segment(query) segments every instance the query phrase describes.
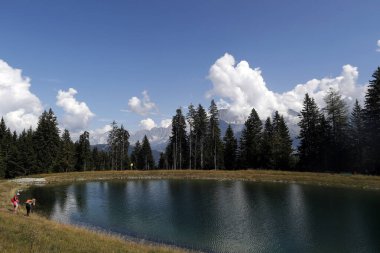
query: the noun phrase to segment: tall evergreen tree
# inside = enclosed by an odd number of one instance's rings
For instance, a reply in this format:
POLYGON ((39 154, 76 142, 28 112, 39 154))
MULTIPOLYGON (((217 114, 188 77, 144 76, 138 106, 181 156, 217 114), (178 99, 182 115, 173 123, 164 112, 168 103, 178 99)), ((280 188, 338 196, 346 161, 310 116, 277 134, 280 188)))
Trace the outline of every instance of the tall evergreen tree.
POLYGON ((143 161, 141 155, 140 157, 141 146, 140 141, 137 141, 135 144, 134 148, 131 154, 131 162, 133 165, 132 164, 132 169, 142 169, 143 165, 143 161))
POLYGON ((79 139, 76 146, 77 146, 77 153, 76 151, 77 157, 77 162, 76 169, 79 171, 86 171, 90 169, 89 166, 91 162, 91 154, 89 138, 89 132, 85 131, 84 132, 84 133, 79 136, 79 139))
POLYGON ((364 134, 365 136, 363 117, 363 111, 357 99, 356 101, 350 117, 349 124, 349 131, 350 147, 351 153, 350 151, 351 168, 356 171, 360 171, 364 172, 363 170, 364 162, 363 164, 364 152, 364 134))
POLYGON ((202 105, 199 104, 196 111, 196 114, 194 122, 194 133, 196 137, 195 144, 195 157, 194 168, 198 168, 203 169, 205 168, 205 151, 207 138, 208 118, 207 114, 205 110, 202 105))
POLYGON ((143 157, 142 158, 143 163, 143 167, 141 167, 145 170, 149 170, 154 169, 155 165, 155 163, 153 157, 152 152, 149 141, 146 135, 145 135, 143 139, 139 156, 143 157))
POLYGON ((175 115, 172 120, 172 133, 168 143, 171 147, 167 149, 167 155, 171 157, 172 165, 171 163, 173 169, 182 169, 187 167, 188 155, 188 144, 186 130, 186 123, 185 118, 182 114, 182 110, 177 108, 175 115))
POLYGON ((50 108, 48 112, 44 111, 39 119, 37 128, 34 137, 34 144, 37 160, 37 173, 45 172, 44 173, 52 171, 57 160, 58 152, 59 148, 60 140, 58 125, 56 117, 50 108))
POLYGON ((380 146, 380 67, 378 67, 372 76, 374 78, 369 81, 368 89, 365 97, 364 120, 365 127, 366 153, 366 166, 371 173, 380 173, 380 158, 379 154, 380 146))
POLYGON ((223 165, 223 144, 220 137, 221 133, 219 126, 219 118, 218 113, 219 115, 218 109, 213 99, 209 108, 209 121, 207 133, 207 138, 206 142, 208 143, 207 147, 206 160, 206 167, 210 169, 220 169, 223 165))
POLYGON ((272 151, 274 168, 278 169, 282 169, 282 170, 290 168, 290 162, 292 150, 292 143, 289 132, 288 128, 283 117, 279 115, 278 111, 276 111, 273 118, 272 128, 273 134, 273 147, 272 151))
POLYGON ((320 113, 318 107, 313 99, 306 93, 303 104, 303 108, 300 113, 300 121, 298 124, 300 128, 300 132, 298 138, 300 140, 300 144, 298 148, 300 161, 299 164, 301 169, 310 170, 318 170, 319 160, 319 147, 318 147, 320 140, 319 136, 320 134, 319 130, 320 120, 320 113))
POLYGON ((258 168, 260 165, 260 153, 261 137, 262 123, 255 109, 253 108, 250 115, 244 125, 240 142, 240 151, 239 149, 240 155, 241 163, 244 168, 258 168))
POLYGON ((167 169, 167 165, 165 153, 161 152, 160 155, 158 166, 158 169, 167 169))
POLYGON ((224 166, 225 168, 230 170, 232 169, 236 169, 236 165, 237 147, 237 141, 235 137, 234 138, 234 133, 230 125, 229 124, 224 137, 223 139, 224 141, 224 166))
POLYGON ((197 138, 196 133, 194 130, 195 125, 196 117, 197 112, 192 104, 190 104, 188 108, 188 113, 186 117, 187 121, 189 125, 189 138, 188 136, 189 142, 189 169, 196 168, 196 155, 197 138))
POLYGON ((348 154, 347 132, 348 128, 348 112, 346 103, 343 100, 341 96, 336 90, 330 89, 328 93, 324 98, 326 105, 324 111, 326 115, 326 119, 329 124, 331 128, 332 140, 331 138, 330 155, 331 155, 330 162, 331 167, 339 171, 347 168, 348 164, 346 158, 348 154))
POLYGON ((265 122, 262 136, 261 149, 260 147, 261 153, 261 167, 267 169, 272 169, 274 165, 273 156, 273 148, 274 150, 273 143, 273 128, 272 123, 270 117, 268 117, 265 122))
POLYGON ((34 133, 32 129, 33 128, 29 128, 28 132, 24 130, 20 135, 18 141, 18 147, 20 154, 21 164, 20 164, 24 171, 24 174, 27 175, 31 174, 35 172, 37 168, 36 161, 36 157, 35 150, 33 144, 34 133))
POLYGON ((69 172, 74 170, 76 161, 75 160, 75 146, 71 138, 69 131, 65 129, 61 137, 60 148, 59 150, 58 161, 56 168, 57 173, 58 172, 69 172))

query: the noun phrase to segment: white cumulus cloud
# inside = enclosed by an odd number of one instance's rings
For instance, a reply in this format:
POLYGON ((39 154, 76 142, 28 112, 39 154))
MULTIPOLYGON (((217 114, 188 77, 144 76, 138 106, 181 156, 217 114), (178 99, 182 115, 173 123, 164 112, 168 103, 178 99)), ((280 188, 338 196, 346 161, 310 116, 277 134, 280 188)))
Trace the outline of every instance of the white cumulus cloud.
POLYGON ((32 127, 36 127, 40 114, 42 113, 43 107, 38 97, 30 91, 31 82, 30 78, 22 76, 22 71, 19 69, 13 68, 4 61, 0 59, 0 116, 2 116, 6 122, 7 126, 13 130, 20 131, 32 127))
POLYGON ((378 52, 380 52, 380 40, 377 41, 377 47, 379 47, 375 50, 378 52))
POLYGON ((236 63, 234 57, 226 53, 223 57, 219 58, 211 67, 209 71, 209 78, 214 86, 206 95, 209 97, 215 96, 219 98, 218 104, 219 108, 227 109, 226 118, 236 122, 243 122, 248 116, 253 107, 262 119, 272 115, 274 111, 278 111, 291 123, 295 125, 298 121, 297 113, 301 110, 304 97, 306 93, 315 98, 316 102, 320 108, 325 107, 323 98, 331 88, 337 90, 348 103, 350 106, 357 99, 362 102, 366 90, 366 86, 357 84, 358 74, 357 68, 350 65, 344 65, 339 76, 331 78, 313 79, 303 84, 296 85, 292 90, 282 93, 277 93, 269 90, 266 84, 259 68, 251 68, 246 60, 236 63))
POLYGON ((134 112, 140 115, 146 115, 152 113, 152 111, 157 110, 155 103, 153 103, 150 99, 147 91, 145 89, 142 93, 143 96, 141 100, 140 98, 133 96, 135 97, 130 98, 128 102, 129 109, 133 112, 134 112))
POLYGON ((85 102, 81 102, 77 101, 75 97, 74 97, 78 92, 74 89, 70 87, 68 91, 59 90, 57 97, 57 101, 56 102, 57 106, 62 107, 65 113, 63 117, 62 125, 69 130, 78 130, 83 129, 87 127, 89 122, 94 115, 86 104, 85 102))
POLYGON ((156 127, 156 123, 150 118, 145 119, 141 120, 139 125, 141 125, 139 126, 146 130, 150 130, 155 127, 156 127))
POLYGON ((172 122, 172 119, 163 119, 165 120, 161 120, 160 125, 161 127, 166 128, 170 126, 172 122))
POLYGON ((111 125, 108 124, 103 127, 92 130, 89 131, 90 137, 90 142, 92 145, 99 144, 103 144, 107 143, 107 142, 109 131, 113 130, 112 129, 111 125))

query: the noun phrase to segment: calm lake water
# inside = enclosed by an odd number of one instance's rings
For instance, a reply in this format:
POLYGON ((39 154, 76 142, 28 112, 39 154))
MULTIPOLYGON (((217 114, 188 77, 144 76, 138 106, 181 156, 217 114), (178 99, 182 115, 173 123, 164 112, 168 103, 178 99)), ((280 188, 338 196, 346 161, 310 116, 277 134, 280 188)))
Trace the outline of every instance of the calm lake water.
POLYGON ((79 224, 102 229, 129 236, 212 252, 380 252, 380 191, 372 191, 292 184, 244 182, 238 181, 177 180, 138 180, 120 181, 115 180, 103 182, 89 182, 31 188, 24 196, 32 196, 38 199, 36 211, 52 219, 67 223, 79 224))

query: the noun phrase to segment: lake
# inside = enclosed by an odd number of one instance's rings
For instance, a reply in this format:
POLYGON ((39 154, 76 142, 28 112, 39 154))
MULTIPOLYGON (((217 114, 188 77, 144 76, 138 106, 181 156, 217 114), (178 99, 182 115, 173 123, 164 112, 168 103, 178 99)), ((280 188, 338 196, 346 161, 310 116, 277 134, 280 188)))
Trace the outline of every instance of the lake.
POLYGON ((380 192, 376 191, 282 183, 265 183, 234 181, 193 180, 111 180, 74 183, 63 185, 31 187, 22 197, 32 196, 37 199, 36 212, 56 221, 87 226, 112 232, 130 237, 138 238, 211 252, 380 252, 380 192))

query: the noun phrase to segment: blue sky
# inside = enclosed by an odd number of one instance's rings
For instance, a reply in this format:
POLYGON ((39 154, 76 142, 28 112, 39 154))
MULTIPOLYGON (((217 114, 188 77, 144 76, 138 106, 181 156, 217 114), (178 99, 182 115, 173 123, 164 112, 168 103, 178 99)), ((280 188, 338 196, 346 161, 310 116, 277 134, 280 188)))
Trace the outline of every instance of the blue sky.
MULTIPOLYGON (((376 51, 380 33, 378 17, 380 1, 154 1, 47 1, 18 0, 14 1, 0 1, 0 58, 13 69, 22 69, 22 76, 31 78, 30 92, 38 98, 44 108, 52 107, 60 119, 66 113, 63 106, 57 106, 57 94, 59 90, 68 91, 70 87, 76 90, 75 101, 84 102, 94 115, 80 126, 90 129, 101 128, 111 120, 116 120, 134 131, 140 128, 140 121, 150 117, 159 126, 160 121, 171 117, 178 106, 186 106, 190 103, 209 105, 211 98, 222 99, 236 109, 243 104, 254 105, 250 100, 237 102, 235 97, 229 97, 220 90, 223 81, 208 77, 210 68, 227 53, 238 63, 243 60, 249 63, 251 69, 260 68, 259 76, 264 79, 267 90, 279 94, 293 90, 296 84, 304 84, 313 79, 331 78, 338 81, 344 65, 357 67, 358 75, 355 85, 365 85, 380 62, 380 52, 376 51), (127 103, 133 96, 141 100, 143 91, 147 92, 151 102, 155 104, 154 109, 144 115, 132 112, 127 103)), ((264 85, 253 81, 247 86, 264 85)), ((278 107, 271 105, 268 110, 278 107)), ((249 93, 249 88, 241 90, 249 93)))

